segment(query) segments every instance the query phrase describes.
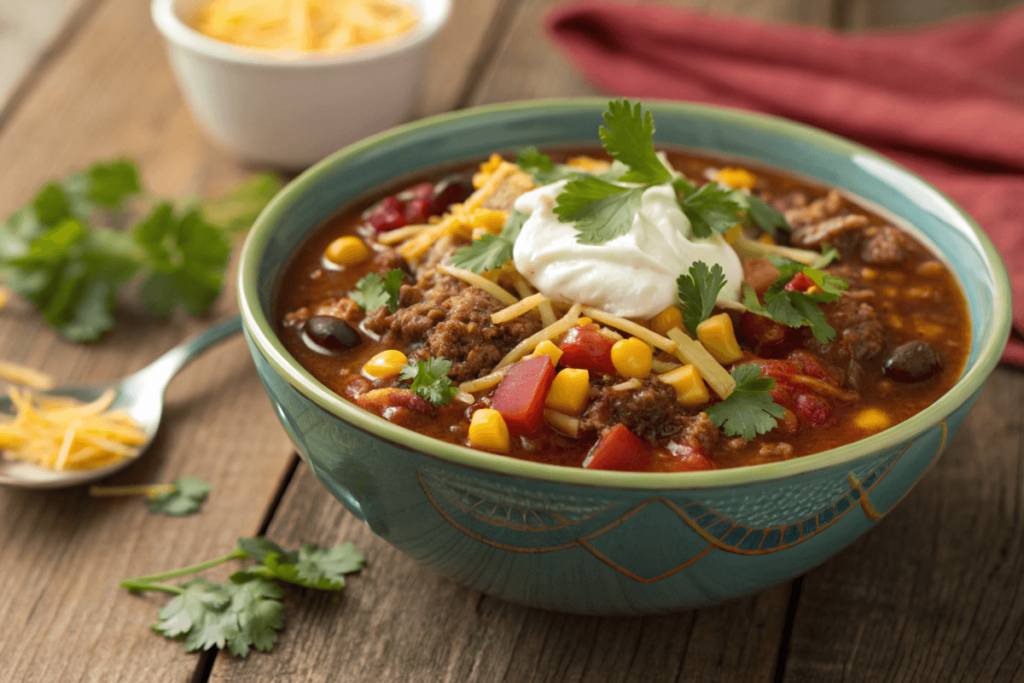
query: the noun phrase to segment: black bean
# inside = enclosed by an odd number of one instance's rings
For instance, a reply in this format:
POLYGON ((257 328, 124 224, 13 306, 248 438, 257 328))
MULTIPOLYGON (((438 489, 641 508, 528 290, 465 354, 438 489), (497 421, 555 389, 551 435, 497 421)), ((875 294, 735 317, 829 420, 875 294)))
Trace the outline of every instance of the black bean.
POLYGON ((354 347, 363 341, 360 336, 345 320, 331 316, 313 316, 308 320, 303 331, 303 340, 309 348, 319 353, 332 354, 341 350, 354 347))
POLYGON ((909 383, 920 382, 935 376, 942 368, 942 361, 931 345, 920 341, 906 343, 894 349, 883 364, 883 372, 885 376, 901 383, 909 383))

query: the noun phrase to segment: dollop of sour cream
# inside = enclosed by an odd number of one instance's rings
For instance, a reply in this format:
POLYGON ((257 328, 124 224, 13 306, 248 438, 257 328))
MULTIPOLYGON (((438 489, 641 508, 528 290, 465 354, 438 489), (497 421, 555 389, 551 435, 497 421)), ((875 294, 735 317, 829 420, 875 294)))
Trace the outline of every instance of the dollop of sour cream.
POLYGON ((677 276, 687 272, 694 262, 703 261, 709 266, 720 264, 727 280, 719 299, 739 300, 743 272, 741 260, 717 232, 707 239, 693 238, 691 225, 679 206, 670 183, 651 187, 642 194, 641 206, 628 232, 602 244, 580 244, 573 222, 560 222, 552 210, 567 181, 560 181, 527 192, 517 199, 514 208, 529 215, 515 243, 513 257, 516 268, 536 289, 553 300, 575 302, 593 306, 617 316, 649 319, 677 301, 677 276))

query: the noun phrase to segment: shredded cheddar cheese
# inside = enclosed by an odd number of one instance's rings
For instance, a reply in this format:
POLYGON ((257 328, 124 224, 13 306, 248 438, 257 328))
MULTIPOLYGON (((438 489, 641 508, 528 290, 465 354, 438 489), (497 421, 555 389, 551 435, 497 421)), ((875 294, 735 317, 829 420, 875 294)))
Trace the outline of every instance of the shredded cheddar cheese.
POLYGON ((132 456, 147 439, 140 425, 124 412, 108 410, 115 397, 114 389, 109 390, 93 402, 85 403, 62 397, 33 396, 30 392, 12 389, 9 393, 17 414, 13 418, 0 422, 0 448, 5 459, 27 462, 56 470, 87 470, 105 466, 132 456))
POLYGON ((244 46, 264 49, 335 53, 389 38, 407 31, 417 24, 418 17, 412 8, 402 3, 389 0, 208 0, 196 11, 192 23, 197 30, 217 40, 244 46))
POLYGON ((52 376, 30 367, 12 363, 0 361, 0 378, 16 384, 43 391, 51 389, 55 386, 55 380, 52 376))

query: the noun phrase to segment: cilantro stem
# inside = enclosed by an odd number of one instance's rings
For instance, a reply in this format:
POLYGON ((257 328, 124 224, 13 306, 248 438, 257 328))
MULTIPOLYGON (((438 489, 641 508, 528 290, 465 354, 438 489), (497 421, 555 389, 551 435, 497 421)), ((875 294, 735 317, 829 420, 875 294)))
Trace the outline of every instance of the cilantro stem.
POLYGON ((138 585, 152 585, 156 582, 200 572, 232 560, 248 558, 250 556, 239 548, 231 553, 222 557, 180 569, 152 575, 123 580, 120 584, 121 587, 138 590, 149 590, 149 588, 132 588, 138 585))
POLYGON ((174 585, 159 583, 142 582, 137 580, 124 580, 118 585, 132 592, 152 591, 168 593, 176 595, 180 595, 185 593, 185 589, 174 585))
POLYGON ((161 484, 157 485, 134 485, 103 487, 95 486, 90 487, 89 496, 100 497, 110 497, 133 496, 145 495, 152 498, 164 493, 172 493, 177 491, 177 487, 172 484, 161 484))

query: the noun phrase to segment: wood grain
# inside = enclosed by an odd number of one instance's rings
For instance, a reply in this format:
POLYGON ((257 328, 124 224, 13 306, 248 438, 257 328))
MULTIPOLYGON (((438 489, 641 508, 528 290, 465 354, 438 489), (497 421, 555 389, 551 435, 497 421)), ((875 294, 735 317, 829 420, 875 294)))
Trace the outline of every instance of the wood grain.
POLYGON ((831 681, 879 683, 885 681, 1024 681, 1024 546, 1024 451, 1021 439, 1024 423, 1024 377, 1019 370, 997 369, 947 453, 907 498, 875 529, 829 562, 804 577, 785 666, 785 681, 831 681))
POLYGON ((910 27, 958 17, 987 14, 1010 8, 1024 6, 1023 0, 929 0, 925 2, 878 0, 839 0, 837 8, 837 21, 842 29, 857 30, 897 27, 910 27))
MULTIPOLYGON (((225 554, 238 536, 256 533, 293 455, 264 395, 242 339, 235 337, 185 369, 168 390, 165 424, 148 456, 113 480, 118 483, 167 482, 187 473, 211 481, 214 489, 201 515, 180 519, 149 515, 142 499, 90 499, 83 489, 45 493, 0 489, 0 565, 1 681, 188 681, 195 675, 199 658, 147 630, 165 596, 133 597, 116 586, 119 579, 180 566, 225 554)), ((207 145, 185 111, 166 64, 161 41, 149 21, 147 2, 111 0, 97 7, 74 35, 58 59, 42 72, 0 132, 0 211, 4 214, 27 201, 40 184, 100 158, 124 155, 139 159, 148 185, 157 193, 169 196, 223 190, 246 172, 207 145)), ((175 344, 236 310, 231 285, 207 319, 175 318, 165 322, 143 316, 127 304, 120 310, 118 329, 95 346, 74 345, 58 338, 24 302, 14 301, 0 315, 0 357, 38 367, 71 384, 115 379, 138 369, 175 344)))
POLYGON ((0 121, 8 105, 33 79, 33 75, 43 68, 47 59, 55 56, 96 4, 97 0, 35 0, 31 2, 0 2, 0 121))
POLYGON ((286 627, 272 655, 238 659, 220 654, 210 680, 217 683, 280 681, 401 681, 463 683, 500 681, 530 683, 679 680, 771 681, 782 625, 776 614, 785 613, 789 590, 784 586, 713 609, 649 619, 590 618, 531 609, 491 598, 439 577, 398 552, 350 515, 316 480, 305 465, 301 465, 267 533, 270 538, 289 547, 311 542, 327 546, 350 540, 368 554, 367 568, 350 579, 343 598, 303 590, 291 591, 286 610, 286 627))

